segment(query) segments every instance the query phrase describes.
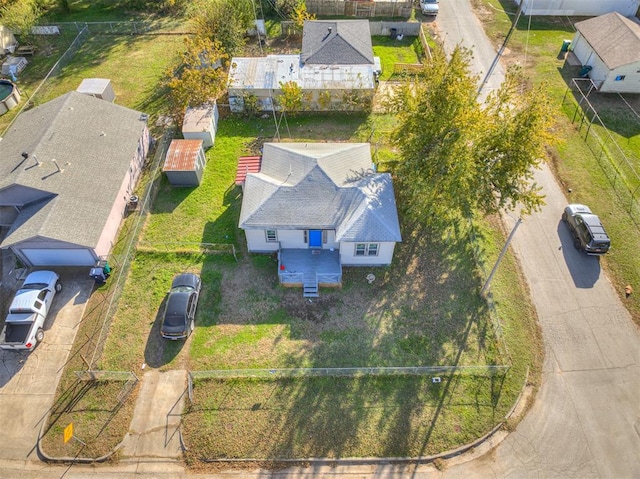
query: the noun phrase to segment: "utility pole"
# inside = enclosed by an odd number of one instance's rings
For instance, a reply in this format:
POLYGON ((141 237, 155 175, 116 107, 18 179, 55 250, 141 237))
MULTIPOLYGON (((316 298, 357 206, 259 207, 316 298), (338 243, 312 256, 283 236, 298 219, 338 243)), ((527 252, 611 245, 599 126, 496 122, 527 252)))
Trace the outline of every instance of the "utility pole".
POLYGON ((482 288, 480 293, 483 295, 488 288, 491 281, 502 259, 505 254, 508 247, 517 229, 522 222, 522 218, 518 218, 518 219, 505 243, 495 264, 490 274, 482 288))

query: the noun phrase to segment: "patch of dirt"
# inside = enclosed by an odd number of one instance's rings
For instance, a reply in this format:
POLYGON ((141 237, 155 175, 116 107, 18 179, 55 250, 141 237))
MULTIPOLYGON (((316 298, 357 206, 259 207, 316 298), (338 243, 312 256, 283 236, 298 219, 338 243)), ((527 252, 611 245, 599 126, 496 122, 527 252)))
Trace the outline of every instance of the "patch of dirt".
POLYGON ((302 41, 300 36, 290 35, 292 36, 283 36, 275 38, 267 38, 261 37, 260 41, 255 37, 250 38, 245 46, 244 51, 244 56, 254 56, 259 57, 271 54, 295 54, 300 53, 302 41))
POLYGON ((335 304, 335 300, 325 294, 317 298, 303 298, 299 290, 297 296, 288 295, 284 297, 281 304, 290 316, 303 320, 321 324, 325 322, 329 319, 329 309, 335 304))

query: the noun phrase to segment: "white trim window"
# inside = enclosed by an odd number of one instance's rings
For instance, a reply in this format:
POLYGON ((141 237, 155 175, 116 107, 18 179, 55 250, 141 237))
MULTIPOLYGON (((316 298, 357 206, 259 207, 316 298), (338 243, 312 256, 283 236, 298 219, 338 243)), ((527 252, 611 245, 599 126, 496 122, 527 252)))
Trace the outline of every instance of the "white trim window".
POLYGON ((270 229, 266 229, 268 230, 265 230, 265 238, 267 243, 271 243, 276 242, 278 241, 277 232, 277 230, 270 229))
POLYGON ((379 243, 355 243, 355 256, 377 256, 379 249, 379 243))

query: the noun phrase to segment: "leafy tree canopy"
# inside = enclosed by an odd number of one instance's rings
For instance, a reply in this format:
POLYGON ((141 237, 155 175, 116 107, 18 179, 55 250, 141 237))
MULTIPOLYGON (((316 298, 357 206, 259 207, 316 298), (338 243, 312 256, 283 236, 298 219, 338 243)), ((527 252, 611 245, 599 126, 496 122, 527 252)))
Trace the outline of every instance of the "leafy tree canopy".
POLYGON ((198 0, 193 3, 190 13, 197 35, 209 38, 220 43, 222 49, 227 55, 232 56, 241 52, 245 44, 246 31, 254 26, 255 13, 251 2, 247 1, 212 0, 198 0))
POLYGON ((180 120, 187 106, 199 106, 216 100, 223 94, 226 88, 227 70, 228 57, 222 50, 219 44, 208 39, 199 37, 193 38, 186 37, 185 42, 185 49, 182 55, 181 63, 177 68, 166 72, 165 83, 169 90, 173 116, 180 120))
POLYGON ((303 109, 303 92, 301 87, 294 81, 290 81, 285 83, 280 82, 280 86, 282 93, 276 100, 281 110, 294 115, 303 109))
POLYGON ((43 13, 43 3, 49 3, 36 0, 0 0, 0 23, 8 28, 15 33, 26 35, 30 34, 32 28, 37 22, 40 17, 43 13))
POLYGON ((393 166, 400 194, 404 196, 407 212, 412 219, 432 225, 449 223, 462 215, 466 217, 478 211, 484 214, 494 213, 504 208, 513 209, 518 205, 522 207, 522 214, 527 214, 544 204, 540 189, 533 181, 533 173, 546 155, 545 146, 555 140, 551 134, 552 114, 543 86, 533 87, 526 85, 519 70, 515 68, 509 69, 500 89, 490 94, 483 105, 477 101, 478 78, 470 74, 471 51, 458 46, 448 60, 442 50, 436 52, 431 63, 426 65, 421 73, 407 80, 391 103, 401 122, 393 136, 401 157, 393 166))

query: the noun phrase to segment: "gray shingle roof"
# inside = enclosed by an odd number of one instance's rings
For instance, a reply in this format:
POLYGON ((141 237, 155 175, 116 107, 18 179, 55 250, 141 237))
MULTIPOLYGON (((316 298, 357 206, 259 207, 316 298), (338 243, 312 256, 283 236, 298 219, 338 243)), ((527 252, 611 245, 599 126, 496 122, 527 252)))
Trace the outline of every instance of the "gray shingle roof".
POLYGON ((320 64, 324 65, 343 64, 347 65, 368 64, 374 63, 370 29, 368 20, 352 20, 316 21, 305 21, 303 32, 301 64, 320 64))
POLYGON ((16 191, 22 188, 34 188, 43 192, 42 199, 23 208, 1 246, 6 247, 29 238, 42 237, 91 247, 95 246, 108 220, 112 207, 138 147, 138 143, 146 127, 146 118, 139 112, 76 92, 70 92, 47 103, 22 113, 16 120, 0 143, 0 199, 4 190, 16 191), (29 158, 23 162, 21 152, 28 152, 29 158))
POLYGON ((576 23, 576 28, 610 70, 640 61, 640 25, 616 12, 606 14, 576 23))
POLYGON ((336 241, 401 241, 398 217, 392 182, 389 174, 372 172, 369 143, 268 143, 264 145, 261 172, 247 175, 244 190, 239 226, 244 229, 336 229, 336 241))

